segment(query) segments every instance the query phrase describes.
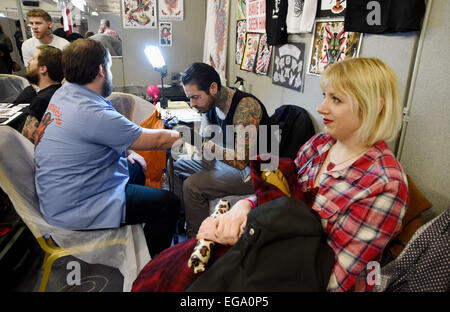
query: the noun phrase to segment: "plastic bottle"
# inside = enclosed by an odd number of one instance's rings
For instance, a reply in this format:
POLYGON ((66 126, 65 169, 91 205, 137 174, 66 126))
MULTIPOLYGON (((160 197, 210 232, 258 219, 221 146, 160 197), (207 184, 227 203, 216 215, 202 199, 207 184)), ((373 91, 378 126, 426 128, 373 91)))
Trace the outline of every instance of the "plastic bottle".
POLYGON ((239 83, 238 89, 241 91, 245 91, 244 83, 244 79, 238 76, 236 76, 236 79, 235 84, 238 83, 239 83))
POLYGON ((166 168, 163 168, 162 173, 163 171, 161 178, 161 189, 167 190, 171 189, 169 187, 169 183, 166 172, 166 168))

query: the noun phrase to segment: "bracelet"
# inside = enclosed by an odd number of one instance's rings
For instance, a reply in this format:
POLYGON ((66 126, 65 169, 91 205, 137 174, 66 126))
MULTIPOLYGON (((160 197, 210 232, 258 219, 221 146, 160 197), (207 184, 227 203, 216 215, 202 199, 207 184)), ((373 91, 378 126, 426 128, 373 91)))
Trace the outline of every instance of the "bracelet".
POLYGON ((243 200, 250 202, 251 206, 251 210, 252 209, 256 207, 256 203, 250 199, 248 198, 244 198, 246 199, 240 199, 243 200))

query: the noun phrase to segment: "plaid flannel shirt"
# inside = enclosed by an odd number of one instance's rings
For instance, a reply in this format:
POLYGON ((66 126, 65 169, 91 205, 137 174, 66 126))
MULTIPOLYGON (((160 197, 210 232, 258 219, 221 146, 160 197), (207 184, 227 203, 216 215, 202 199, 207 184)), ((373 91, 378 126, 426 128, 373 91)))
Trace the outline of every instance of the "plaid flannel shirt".
MULTIPOLYGON (((321 217, 324 230, 327 235, 327 242, 335 254, 335 263, 328 287, 328 291, 369 291, 374 287, 366 282, 367 271, 366 266, 371 261, 379 261, 386 245, 400 230, 402 220, 409 200, 406 174, 385 142, 380 140, 362 156, 346 169, 324 172, 320 178, 320 185, 312 207, 321 217)), ((328 151, 335 141, 332 137, 322 133, 314 136, 302 146, 295 161, 298 168, 297 176, 302 192, 309 192, 313 190, 315 178, 326 158, 328 151)))

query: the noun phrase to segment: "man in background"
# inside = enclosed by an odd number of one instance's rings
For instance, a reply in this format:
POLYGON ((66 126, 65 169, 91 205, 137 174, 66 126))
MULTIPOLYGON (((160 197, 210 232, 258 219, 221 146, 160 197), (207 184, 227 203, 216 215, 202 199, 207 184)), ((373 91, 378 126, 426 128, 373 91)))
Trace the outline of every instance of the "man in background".
POLYGON ((67 40, 67 34, 65 30, 64 29, 64 19, 62 16, 60 19, 60 26, 56 29, 53 32, 54 35, 58 36, 67 40))
MULTIPOLYGON (((16 28, 16 33, 15 31, 14 36, 16 43, 16 45, 19 51, 21 57, 23 60, 22 49, 22 45, 24 41, 22 31, 21 32, 21 27, 20 20, 16 20, 15 22, 16 28)), ((24 19, 24 24, 27 37, 26 39, 31 38, 31 32, 25 20, 24 19)))
MULTIPOLYGON (((35 142, 35 132, 47 108, 51 98, 57 89, 58 90, 61 86, 61 81, 63 80, 62 59, 62 54, 61 50, 51 46, 42 45, 37 47, 31 59, 29 60, 25 77, 30 83, 38 86, 39 91, 31 100, 31 102, 26 111, 26 120, 21 132, 26 137, 33 143, 35 142)), ((25 93, 29 91, 24 90, 25 93)))
POLYGON ((65 39, 52 34, 51 30, 52 28, 52 23, 50 15, 45 11, 41 9, 33 9, 27 13, 28 18, 33 32, 33 37, 25 41, 22 46, 22 52, 24 64, 28 64, 28 62, 32 57, 37 47, 44 44, 52 46, 62 50, 69 42, 65 39))
POLYGON ((110 24, 109 20, 103 19, 102 19, 100 23, 100 26, 98 32, 100 34, 104 34, 112 36, 116 38, 121 41, 122 41, 120 37, 117 33, 117 32, 110 28, 110 24))

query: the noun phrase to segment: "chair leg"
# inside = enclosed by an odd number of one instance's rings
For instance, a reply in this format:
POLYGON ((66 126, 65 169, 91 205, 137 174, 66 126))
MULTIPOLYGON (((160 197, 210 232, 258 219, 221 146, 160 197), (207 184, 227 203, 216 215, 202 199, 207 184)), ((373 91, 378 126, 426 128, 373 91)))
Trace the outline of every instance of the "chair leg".
POLYGON ((39 292, 45 292, 50 274, 52 266, 55 260, 65 255, 53 254, 54 255, 47 254, 46 253, 46 261, 44 261, 43 266, 44 270, 39 289, 39 292))
POLYGON ((41 266, 41 270, 44 270, 45 266, 46 263, 50 254, 46 252, 45 251, 45 255, 41 266))

